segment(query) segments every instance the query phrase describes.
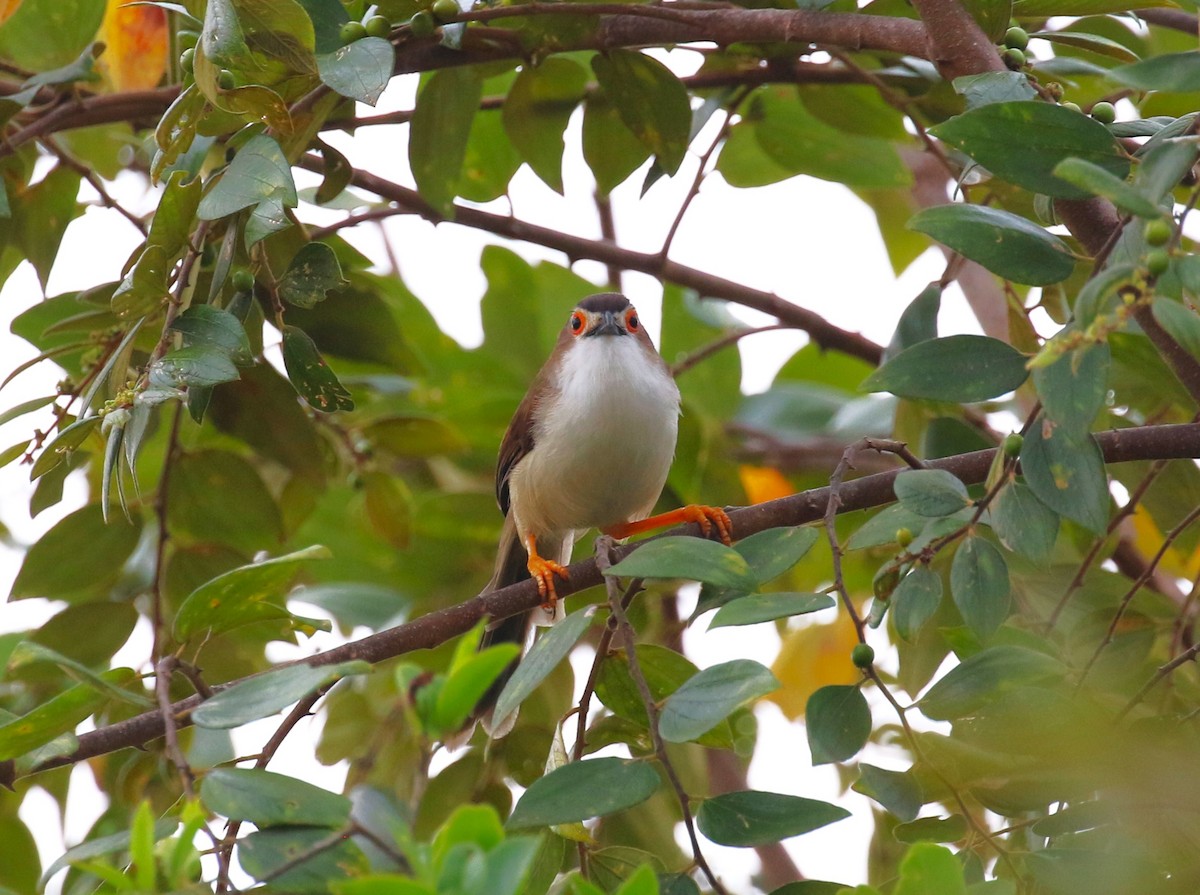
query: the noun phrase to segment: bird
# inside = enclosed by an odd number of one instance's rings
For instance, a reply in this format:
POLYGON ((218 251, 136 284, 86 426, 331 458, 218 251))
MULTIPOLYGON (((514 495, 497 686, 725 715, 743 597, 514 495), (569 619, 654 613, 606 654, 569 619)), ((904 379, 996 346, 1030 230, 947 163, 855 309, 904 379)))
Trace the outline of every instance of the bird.
MULTIPOLYGON (((535 624, 551 624, 564 616, 562 601, 557 599, 556 580, 569 580, 567 566, 576 537, 593 528, 618 540, 659 527, 686 522, 697 522, 706 536, 715 533, 728 545, 732 529, 728 515, 721 508, 692 504, 657 516, 650 516, 664 486, 674 456, 681 405, 679 389, 627 296, 610 291, 583 298, 569 315, 550 354, 517 409, 501 441, 496 472, 496 499, 505 517, 494 572, 483 593, 533 577, 543 606, 487 625, 479 649, 510 641, 525 646, 535 624)), ((492 720, 489 711, 520 659, 515 660, 481 700, 474 713, 494 738, 506 734, 516 715, 492 720)))

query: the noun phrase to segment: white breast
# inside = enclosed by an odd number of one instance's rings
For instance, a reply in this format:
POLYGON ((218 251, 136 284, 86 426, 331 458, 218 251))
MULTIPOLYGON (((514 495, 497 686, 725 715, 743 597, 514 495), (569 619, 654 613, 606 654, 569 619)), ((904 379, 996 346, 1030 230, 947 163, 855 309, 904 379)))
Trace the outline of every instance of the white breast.
POLYGON ((675 449, 680 399, 678 389, 663 364, 645 354, 645 348, 632 336, 596 336, 573 343, 558 372, 559 395, 539 417, 534 430, 534 448, 513 471, 509 488, 520 531, 537 535, 608 526, 647 517, 663 488, 675 449))

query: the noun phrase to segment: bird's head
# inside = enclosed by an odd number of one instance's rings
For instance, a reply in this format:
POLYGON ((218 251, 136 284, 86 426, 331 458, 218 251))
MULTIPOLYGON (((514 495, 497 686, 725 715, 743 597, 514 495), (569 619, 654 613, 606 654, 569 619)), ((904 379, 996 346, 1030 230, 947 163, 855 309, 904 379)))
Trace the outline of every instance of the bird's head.
POLYGON ((571 340, 605 336, 635 336, 648 341, 636 310, 626 297, 618 293, 603 293, 584 298, 572 312, 565 326, 564 332, 571 340))

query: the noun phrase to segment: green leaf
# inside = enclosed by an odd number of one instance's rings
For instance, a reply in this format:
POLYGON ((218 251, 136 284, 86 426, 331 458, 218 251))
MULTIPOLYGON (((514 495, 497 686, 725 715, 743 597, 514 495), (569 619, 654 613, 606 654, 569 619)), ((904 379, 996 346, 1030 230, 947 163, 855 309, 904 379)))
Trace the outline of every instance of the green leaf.
POLYGON ((517 829, 573 823, 593 817, 608 815, 643 802, 656 792, 660 785, 660 777, 647 763, 607 757, 574 762, 561 766, 533 783, 520 798, 506 824, 509 829, 517 829))
POLYGON ((909 850, 900 864, 900 878, 893 895, 965 895, 966 891, 962 865, 957 857, 946 848, 930 843, 916 843, 909 850))
MULTIPOLYGON (((44 292, 52 267, 57 261, 63 236, 77 210, 77 199, 81 178, 79 173, 61 164, 54 168, 39 182, 25 189, 13 209, 12 231, 25 256, 34 267, 44 292)), ((6 24, 5 33, 12 25, 15 17, 6 24)))
POLYGON ((857 686, 845 685, 832 685, 820 688, 808 699, 805 714, 808 740, 814 766, 849 759, 862 749, 870 735, 872 722, 870 710, 863 694, 857 686))
POLYGON ((606 571, 607 576, 654 578, 683 578, 725 587, 749 591, 757 587, 757 580, 745 558, 734 549, 715 542, 686 536, 675 536, 656 539, 645 544, 606 571))
POLYGON ((363 435, 379 449, 400 458, 418 458, 458 453, 467 448, 467 443, 461 433, 443 420, 426 417, 408 416, 404 417, 386 417, 373 422, 363 428, 363 435))
POLYGON ((950 119, 930 129, 933 135, 965 153, 996 176, 1031 191, 1061 198, 1086 198, 1089 193, 1053 175, 1054 168, 1066 158, 1075 157, 1097 165, 1122 180, 1129 174, 1130 163, 1104 125, 1075 111, 1045 102, 1022 101, 985 105, 950 119))
POLYGON ((253 363, 253 356, 249 340, 241 321, 230 312, 207 305, 193 305, 187 309, 172 322, 171 329, 182 334, 185 347, 206 348, 221 352, 236 364, 243 365, 253 363))
MULTIPOLYGON (((100 690, 89 682, 77 684, 21 716, 0 725, 0 761, 17 758, 53 740, 60 735, 74 730, 76 726, 112 699, 107 687, 100 690)), ((116 668, 101 673, 99 677, 109 686, 123 686, 135 678, 135 673, 130 668, 116 668)))
POLYGON ((205 774, 200 791, 201 799, 209 809, 230 819, 249 821, 260 827, 287 825, 304 825, 339 827, 348 822, 351 806, 349 799, 298 779, 260 769, 228 767, 212 769, 205 774))
POLYGON ((298 200, 290 165, 278 143, 270 137, 261 134, 253 137, 238 151, 220 178, 201 200, 196 215, 202 220, 215 220, 273 200, 285 207, 296 207, 298 200))
POLYGON ((338 290, 348 285, 335 254, 329 246, 320 242, 310 242, 303 246, 294 257, 278 284, 280 296, 291 305, 309 309, 324 300, 329 292, 338 290))
POLYGON ((192 711, 191 718, 196 725, 207 728, 230 729, 273 715, 317 689, 350 675, 370 672, 369 662, 351 661, 327 666, 294 665, 276 669, 244 680, 216 693, 192 711))
POLYGON ((439 70, 431 76, 418 96, 411 124, 409 143, 409 162, 421 197, 443 216, 451 215, 465 156, 473 118, 478 110, 482 92, 482 81, 477 73, 466 67, 439 70))
POLYGON ((918 703, 923 713, 933 720, 954 720, 969 716, 986 703, 1028 685, 1063 678, 1066 670, 1062 663, 1047 654, 1014 645, 1001 645, 986 649, 967 658, 946 674, 931 687, 918 703))
POLYGON ((1138 90, 1183 93, 1200 91, 1200 52, 1194 51, 1166 53, 1109 70, 1108 77, 1120 83, 1138 90))
POLYGON ((662 63, 645 54, 630 50, 616 49, 593 57, 592 68, 602 89, 627 127, 657 158, 666 173, 671 176, 677 171, 686 153, 691 129, 691 114, 687 90, 675 74, 662 63))
POLYGON ((744 703, 773 691, 781 685, 767 668, 752 660, 741 659, 719 664, 703 670, 679 687, 664 703, 659 720, 660 735, 669 742, 685 742, 696 739, 710 730, 744 703))
POLYGON ((324 359, 309 335, 295 326, 285 326, 283 330, 283 356, 288 377, 300 395, 315 409, 322 412, 350 411, 354 409, 354 400, 324 359))
POLYGON ((202 183, 199 177, 187 181, 187 172, 173 170, 167 178, 162 196, 155 212, 147 238, 147 244, 159 247, 167 258, 172 258, 184 249, 195 220, 202 192, 202 183))
POLYGON ((413 496, 402 479, 379 471, 369 471, 362 475, 362 487, 366 511, 374 531, 390 544, 398 549, 405 549, 410 545, 414 520, 413 496))
POLYGON ((64 517, 30 547, 24 558, 10 594, 12 600, 34 597, 65 598, 108 585, 124 566, 139 542, 142 525, 141 517, 136 515, 130 523, 122 522, 106 525, 100 504, 90 504, 64 517))
POLYGON ((277 549, 283 537, 283 522, 280 509, 253 464, 230 451, 209 450, 192 453, 181 453, 172 472, 168 487, 167 520, 172 536, 184 543, 221 544, 232 547, 247 555, 263 550, 277 549), (236 512, 231 512, 231 495, 236 495, 236 512))
POLYGON ((103 17, 105 5, 95 0, 57 0, 42 3, 29 1, 17 6, 0 31, 0 53, 17 66, 35 71, 44 71, 71 64, 95 38, 103 17))
POLYGON ((592 623, 597 606, 588 606, 573 613, 553 626, 537 640, 506 683, 495 703, 494 718, 500 722, 517 708, 558 665, 570 652, 592 623))
POLYGON ((573 112, 585 94, 588 77, 585 69, 570 59, 551 56, 537 64, 524 66, 510 88, 503 107, 503 124, 510 141, 537 176, 558 193, 563 193, 562 160, 564 145, 563 134, 573 112))
MULTIPOLYGON (((893 834, 898 841, 907 843, 934 842, 954 842, 965 838, 969 828, 964 816, 955 814, 947 817, 927 817, 896 825, 893 834)), ((941 894, 932 892, 928 895, 939 895, 941 894)))
POLYGON ((441 731, 455 731, 461 728, 476 705, 497 679, 521 654, 521 646, 515 643, 501 643, 473 655, 460 665, 452 670, 438 691, 436 703, 432 717, 433 724, 441 731))
POLYGON ((817 528, 796 526, 767 529, 739 541, 734 547, 746 560, 760 584, 771 581, 791 568, 804 557, 821 536, 817 528))
POLYGON ((190 387, 208 387, 238 379, 240 375, 234 363, 225 351, 205 345, 195 345, 169 352, 151 365, 148 378, 150 387, 156 389, 180 389, 190 387))
POLYGON ((929 283, 909 304, 902 313, 894 333, 884 353, 883 362, 889 360, 905 349, 920 342, 937 338, 937 320, 941 305, 942 287, 940 283, 929 283))
POLYGON ((1104 406, 1108 388, 1108 375, 1111 356, 1108 344, 1089 345, 1067 352, 1049 365, 1036 367, 1033 372, 1033 382, 1043 407, 1045 417, 1074 437, 1085 437, 1097 415, 1104 406))
MULTIPOLYGON (((6 668, 10 671, 15 671, 25 666, 40 663, 52 663, 60 667, 76 680, 88 683, 99 692, 143 709, 150 707, 154 704, 151 700, 139 694, 130 692, 110 682, 81 663, 37 642, 26 640, 17 644, 9 656, 6 668)), ((85 607, 71 607, 78 609, 85 607)))
POLYGON ((906 641, 915 641, 924 623, 935 614, 941 602, 943 587, 941 577, 925 564, 917 564, 900 582, 891 596, 892 618, 898 634, 906 641))
MULTIPOLYGON (((75 863, 110 854, 127 851, 130 845, 132 834, 132 830, 124 830, 117 833, 89 840, 69 849, 47 867, 38 883, 39 890, 44 889, 47 882, 59 872, 75 863)), ((155 822, 153 832, 155 842, 165 839, 177 830, 180 822, 175 818, 162 818, 155 822)))
POLYGON ((318 895, 337 890, 342 881, 366 875, 370 865, 362 851, 348 835, 335 844, 329 845, 332 834, 328 829, 319 827, 282 827, 257 831, 238 840, 238 862, 246 873, 259 880, 270 879, 272 888, 282 892, 318 895))
POLYGON ((26 401, 19 404, 0 414, 0 426, 23 415, 37 410, 50 404, 56 400, 55 394, 26 401))
POLYGON ((809 832, 848 817, 850 813, 841 807, 820 801, 770 792, 746 790, 719 795, 705 800, 697 813, 697 825, 706 838, 721 845, 736 847, 757 847, 809 832))
POLYGON ((1068 31, 1038 31, 1030 33, 1030 37, 1045 40, 1052 43, 1084 50, 1124 62, 1136 62, 1139 58, 1137 54, 1123 44, 1098 34, 1068 31))
POLYGON ((603 92, 596 91, 589 94, 585 100, 581 142, 584 158, 592 172, 601 195, 606 195, 627 179, 650 155, 650 151, 630 130, 621 119, 619 112, 603 92))
POLYGON ((1181 303, 1159 295, 1150 306, 1155 319, 1189 354, 1196 358, 1200 358, 1200 314, 1181 303))
POLYGON ((394 49, 388 40, 372 36, 357 40, 316 57, 319 76, 322 82, 340 95, 371 106, 375 105, 392 76, 395 56, 394 49))
POLYGON ((331 555, 325 547, 314 546, 279 557, 236 568, 199 586, 184 601, 176 615, 174 629, 175 637, 181 642, 223 631, 251 621, 288 615, 285 610, 267 603, 270 599, 282 596, 298 572, 302 563, 314 559, 325 559, 331 555))
MULTIPOLYGON (((749 127, 762 154, 784 176, 803 174, 864 189, 885 189, 909 186, 912 181, 911 172, 900 159, 892 143, 888 140, 844 132, 822 121, 807 110, 792 87, 763 87, 754 93, 741 124, 735 125, 718 162, 718 169, 734 186, 749 186, 737 175, 735 134, 749 127), (726 153, 734 153, 734 159, 726 159, 726 153)), ((768 166, 765 183, 783 179, 768 166)), ((751 166, 759 172, 765 167, 751 158, 751 166)))
POLYGON ((900 772, 887 770, 865 763, 859 763, 860 778, 851 788, 875 800, 901 821, 910 821, 916 818, 924 801, 921 785, 911 772, 900 772))
POLYGON ((1021 453, 1021 466, 1027 484, 1040 501, 1060 515, 1070 518, 1099 535, 1106 529, 1109 512, 1109 494, 1103 458, 1097 445, 1090 435, 1074 436, 1067 430, 1040 416, 1026 434, 1021 453))
POLYGON ((1000 209, 963 203, 931 207, 920 211, 908 221, 909 228, 928 235, 1004 278, 1015 282, 1033 285, 1047 285, 1068 278, 1074 267, 1074 259, 1064 243, 1041 227, 1017 215, 1000 209))
POLYGON ((1037 95, 1024 72, 1008 71, 997 71, 957 77, 953 82, 954 91, 964 96, 968 110, 993 103, 1029 100, 1035 99, 1037 95))
POLYGON ((1011 611, 1011 594, 1007 565, 1001 552, 984 538, 969 534, 958 547, 951 565, 950 580, 952 596, 966 623, 982 640, 986 640, 999 628, 1011 611))
POLYGON ((983 401, 1013 391, 1023 383, 1028 375, 1025 356, 1000 340, 974 335, 955 335, 921 342, 903 351, 869 376, 859 388, 864 391, 887 391, 902 397, 965 403, 983 401))
POLYGON ((1082 159, 1068 158, 1058 164, 1052 171, 1055 176, 1093 195, 1107 198, 1124 211, 1149 219, 1161 216, 1161 209, 1123 179, 1119 178, 1104 168, 1082 159))
POLYGON ((894 481, 894 493, 904 506, 921 516, 928 517, 948 516, 970 505, 971 501, 965 486, 958 478, 945 470, 931 469, 901 471, 894 481))
POLYGON ((833 607, 837 602, 828 594, 788 593, 771 593, 741 597, 723 605, 715 614, 708 627, 709 631, 720 627, 749 625, 818 611, 833 607))
POLYGON ((101 418, 95 415, 78 420, 59 430, 58 435, 44 448, 31 467, 30 476, 31 481, 36 480, 60 465, 85 441, 100 424, 101 418))
POLYGON ((998 538, 1005 547, 1036 563, 1045 563, 1049 558, 1057 538, 1060 516, 1039 500, 1025 483, 1014 481, 1005 486, 997 495, 989 506, 991 524, 998 538))

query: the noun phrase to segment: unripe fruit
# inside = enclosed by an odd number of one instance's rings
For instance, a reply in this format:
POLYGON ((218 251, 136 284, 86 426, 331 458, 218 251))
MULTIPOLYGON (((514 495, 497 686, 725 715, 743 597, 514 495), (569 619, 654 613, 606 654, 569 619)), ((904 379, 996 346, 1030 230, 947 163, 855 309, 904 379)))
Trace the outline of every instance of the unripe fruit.
POLYGON ((447 22, 456 18, 460 12, 460 8, 455 0, 435 0, 432 7, 433 16, 440 22, 447 22))
POLYGON ((254 277, 249 270, 242 268, 234 272, 232 276, 232 283, 236 291, 243 292, 249 292, 253 289, 255 281, 254 277))
POLYGON ((189 73, 193 70, 195 53, 194 48, 188 48, 182 52, 179 59, 180 70, 185 73, 189 73))
POLYGON ((1160 219, 1155 219, 1147 223, 1145 231, 1145 240, 1150 246, 1159 247, 1164 246, 1171 238, 1173 232, 1173 228, 1166 220, 1160 219))
POLYGON ((1149 273, 1154 277, 1158 277, 1165 274, 1170 264, 1170 255, 1165 249, 1159 248, 1153 250, 1146 255, 1146 266, 1149 273))
POLYGON ((361 22, 351 21, 346 23, 341 27, 340 36, 343 44, 347 44, 352 43, 366 36, 367 32, 365 27, 361 22))
POLYGON ((1018 26, 1008 28, 1004 37, 1004 45, 1009 48, 1024 51, 1028 45, 1029 39, 1028 33, 1022 28, 1018 26))
POLYGON ((895 536, 895 540, 901 548, 906 548, 913 542, 914 538, 913 532, 909 529, 904 527, 897 530, 895 536))
POLYGON ((1110 124, 1114 122, 1116 117, 1115 109, 1112 103, 1102 101, 1094 104, 1091 110, 1091 116, 1097 121, 1103 124, 1110 124))
POLYGON ((217 79, 217 85, 222 90, 231 90, 235 88, 236 84, 236 80, 232 71, 223 68, 218 74, 217 79))
POLYGON ((1023 436, 1018 433, 1011 433, 1004 438, 1002 445, 1003 454, 1010 458, 1015 458, 1019 456, 1023 446, 1023 436))
POLYGON ((1027 60, 1025 54, 1022 50, 1014 48, 1006 48, 1001 56, 1008 67, 1014 69, 1019 69, 1025 66, 1027 60))
POLYGON ((389 19, 381 15, 375 15, 367 19, 364 26, 368 36, 376 37, 385 39, 389 36, 391 29, 391 23, 389 19))
POLYGON ((865 643, 859 643, 854 646, 851 655, 851 661, 858 668, 865 669, 869 667, 873 664, 875 657, 875 651, 871 646, 865 643))
POLYGON ((431 12, 422 10, 415 13, 410 20, 408 24, 411 32, 414 37, 423 38, 431 36, 434 32, 436 28, 436 24, 431 12))
POLYGON ((1079 105, 1073 102, 1067 101, 1061 103, 1061 107, 1065 109, 1079 113, 1083 112, 1082 111, 1079 105))

